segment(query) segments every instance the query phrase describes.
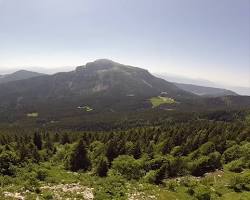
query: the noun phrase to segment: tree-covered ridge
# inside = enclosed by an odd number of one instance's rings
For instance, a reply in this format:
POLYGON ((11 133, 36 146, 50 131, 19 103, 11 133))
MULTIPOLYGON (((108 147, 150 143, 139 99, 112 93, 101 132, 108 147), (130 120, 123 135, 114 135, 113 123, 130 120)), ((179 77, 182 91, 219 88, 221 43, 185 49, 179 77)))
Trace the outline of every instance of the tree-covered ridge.
POLYGON ((22 124, 31 118, 36 118, 41 124, 58 122, 77 117, 77 120, 81 120, 82 116, 90 119, 94 115, 98 115, 103 116, 103 112, 110 116, 122 112, 138 112, 151 111, 155 109, 159 109, 170 112, 194 112, 217 110, 240 110, 250 109, 250 97, 246 96, 232 96, 206 97, 202 97, 181 89, 172 83, 156 77, 144 69, 130 66, 118 63, 105 59, 101 59, 76 68, 76 70, 69 72, 63 72, 51 75, 36 76, 36 77, 13 81, 8 82, 0 85, 0 123, 18 123, 22 124))

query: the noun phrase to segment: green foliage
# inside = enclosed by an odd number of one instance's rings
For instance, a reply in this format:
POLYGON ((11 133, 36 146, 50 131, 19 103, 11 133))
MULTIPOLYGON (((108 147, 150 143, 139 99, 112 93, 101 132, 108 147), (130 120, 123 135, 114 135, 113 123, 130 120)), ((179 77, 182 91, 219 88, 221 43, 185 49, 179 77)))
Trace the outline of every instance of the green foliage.
POLYGON ((96 200, 108 200, 112 199, 127 200, 127 194, 128 192, 126 186, 126 182, 128 182, 121 177, 119 176, 109 176, 109 177, 99 180, 96 184, 96 190, 94 191, 94 195, 96 200))
POLYGON ((118 157, 112 162, 112 167, 111 169, 116 173, 117 173, 125 178, 129 180, 133 179, 137 179, 141 178, 144 174, 145 172, 143 169, 143 161, 141 160, 137 160, 130 156, 126 155, 122 155, 118 157))
POLYGON ((32 176, 26 177, 26 179, 24 183, 24 186, 25 190, 28 190, 32 192, 38 191, 36 190, 40 187, 40 183, 39 182, 34 175, 32 176))
POLYGON ((41 157, 37 148, 33 143, 31 143, 28 145, 28 149, 29 149, 27 157, 32 161, 38 163, 40 161, 41 157))
POLYGON ((99 161, 96 168, 96 174, 101 177, 103 177, 107 176, 108 168, 109 170, 108 165, 108 159, 106 157, 102 156, 100 158, 99 156, 99 161))
POLYGON ((244 168, 249 169, 250 167, 250 142, 245 142, 247 143, 243 143, 241 147, 242 157, 242 161, 244 164, 244 168))
POLYGON ((143 181, 147 183, 154 184, 156 183, 156 179, 157 171, 155 170, 150 170, 150 171, 146 173, 147 174, 143 177, 143 181))
POLYGON ((41 169, 37 171, 36 174, 36 178, 40 181, 46 181, 44 180, 48 177, 48 173, 47 170, 41 170, 41 169))
POLYGON ((220 169, 222 166, 221 159, 221 155, 220 153, 216 151, 217 152, 213 152, 208 155, 209 157, 210 166, 210 170, 212 170, 212 171, 216 169, 220 169))
POLYGON ((71 142, 70 141, 68 134, 65 132, 64 132, 62 137, 61 140, 61 144, 63 144, 63 145, 71 142))
MULTIPOLYGON (((169 115, 159 117, 160 124, 148 120, 148 126, 139 126, 141 122, 131 125, 132 119, 121 124, 123 128, 107 131, 112 127, 101 123, 102 131, 77 131, 69 129, 66 131, 47 129, 35 130, 40 133, 34 135, 34 131, 29 129, 24 131, 18 129, 17 132, 0 131, 0 179, 0 183, 3 191, 8 190, 16 191, 23 188, 38 194, 44 199, 47 192, 39 187, 49 184, 53 185, 79 182, 94 189, 96 199, 126 199, 135 192, 141 200, 145 196, 154 195, 161 200, 169 198, 176 199, 199 199, 203 200, 220 198, 229 199, 227 194, 232 194, 232 199, 239 199, 241 194, 247 196, 249 189, 249 177, 246 175, 250 167, 250 159, 249 126, 239 121, 235 122, 218 122, 202 119, 190 121, 178 121, 172 120, 162 123, 163 118, 169 115), (190 174, 201 177, 186 176, 190 174), (150 188, 156 194, 151 194, 150 188), (148 191, 142 190, 148 187, 148 191), (135 127, 129 129, 130 125, 135 127)), ((120 128, 121 122, 115 125, 120 128)), ((0 189, 0 199, 3 198, 0 189)), ((85 129, 84 125, 78 129, 85 129)), ((26 198, 33 200, 33 196, 26 198)))
POLYGON ((155 184, 161 184, 163 180, 167 177, 166 172, 167 174, 167 166, 168 168, 167 164, 163 164, 160 169, 157 170, 155 176, 155 184))
POLYGON ((203 156, 199 158, 191 163, 191 170, 190 168, 192 175, 196 176, 200 176, 207 172, 208 171, 209 161, 209 157, 207 156, 203 156))
POLYGON ((182 156, 183 152, 182 151, 182 147, 180 146, 176 146, 171 150, 170 154, 175 157, 180 156, 182 156))
POLYGON ((139 159, 140 158, 142 153, 141 150, 140 144, 141 143, 137 142, 134 147, 132 152, 132 156, 133 155, 135 159, 139 159))
POLYGON ((169 180, 165 183, 167 188, 167 189, 171 191, 176 192, 177 188, 179 185, 176 180, 169 180))
POLYGON ((199 200, 210 200, 211 198, 211 192, 207 187, 203 186, 198 186, 195 190, 195 197, 199 200))
POLYGON ((42 139, 40 134, 39 133, 35 133, 34 136, 34 137, 33 141, 38 150, 41 150, 42 148, 42 139))
POLYGON ((44 200, 53 200, 54 199, 52 194, 50 193, 46 194, 44 194, 44 197, 43 195, 44 200))
POLYGON ((229 171, 235 172, 239 173, 243 171, 244 167, 244 164, 242 160, 240 158, 239 160, 235 160, 227 164, 227 167, 229 171))
POLYGON ((250 191, 250 174, 248 171, 248 173, 241 175, 237 175, 233 176, 230 180, 230 184, 229 187, 233 189, 235 190, 233 191, 240 192, 245 190, 246 191, 250 191))
POLYGON ((240 149, 240 146, 238 145, 233 145, 233 146, 229 148, 224 152, 222 156, 222 160, 224 163, 228 163, 232 161, 240 158, 242 153, 240 149))
POLYGON ((166 157, 160 156, 159 155, 154 158, 146 161, 145 164, 146 168, 148 171, 151 170, 156 170, 160 168, 163 164, 167 162, 167 161, 166 157))
POLYGON ((185 160, 183 159, 185 158, 178 157, 174 158, 176 157, 168 157, 168 164, 167 173, 168 177, 175 177, 184 175, 188 173, 187 170, 187 165, 185 160))
POLYGON ((83 170, 85 171, 88 170, 91 164, 89 159, 88 156, 85 144, 85 142, 81 139, 75 146, 66 159, 66 168, 72 171, 76 171, 83 170))
POLYGON ((203 155, 207 155, 215 151, 215 144, 212 142, 208 142, 204 144, 199 148, 200 153, 203 155))
POLYGON ((15 173, 15 165, 17 164, 18 160, 18 158, 15 152, 7 150, 0 153, 0 174, 5 175, 13 176, 15 173))
POLYGON ((192 174, 192 175, 196 176, 200 176, 207 172, 213 171, 216 169, 222 168, 221 167, 221 156, 219 152, 215 152, 211 153, 207 156, 201 156, 197 159, 189 163, 189 167, 192 174))
POLYGON ((6 186, 8 186, 14 183, 13 179, 9 176, 0 176, 0 185, 2 188, 6 186))

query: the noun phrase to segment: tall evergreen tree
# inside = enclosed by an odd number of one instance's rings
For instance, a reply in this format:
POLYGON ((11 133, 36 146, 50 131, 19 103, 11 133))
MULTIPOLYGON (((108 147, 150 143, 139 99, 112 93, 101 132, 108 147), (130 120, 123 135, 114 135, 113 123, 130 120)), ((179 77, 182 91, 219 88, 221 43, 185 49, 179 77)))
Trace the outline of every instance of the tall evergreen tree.
POLYGON ((88 157, 85 143, 83 139, 82 138, 74 148, 70 155, 69 154, 68 163, 68 168, 73 171, 77 171, 82 170, 86 171, 90 166, 90 161, 88 157))
POLYGON ((32 160, 37 163, 39 162, 41 158, 40 159, 40 154, 39 154, 37 146, 32 143, 31 143, 28 145, 29 153, 28 157, 32 160))
POLYGON ((112 140, 110 140, 107 145, 106 155, 108 159, 108 160, 110 164, 114 159, 115 158, 117 157, 116 145, 114 141, 112 140))
POLYGON ((141 150, 140 143, 138 142, 136 142, 134 149, 133 155, 135 159, 139 159, 140 158, 142 153, 141 150))
POLYGON ((71 142, 70 141, 68 134, 65 132, 62 136, 61 140, 61 144, 63 144, 63 145, 71 142))
POLYGON ((40 134, 39 133, 35 133, 34 136, 33 141, 38 150, 41 150, 42 148, 42 138, 40 134))
POLYGON ((101 156, 99 162, 98 161, 96 172, 98 176, 103 177, 107 176, 108 168, 108 161, 106 157, 101 156))
POLYGON ((157 170, 155 178, 155 184, 161 184, 163 179, 166 178, 166 173, 168 166, 167 168, 167 164, 163 164, 161 168, 158 170, 157 170))

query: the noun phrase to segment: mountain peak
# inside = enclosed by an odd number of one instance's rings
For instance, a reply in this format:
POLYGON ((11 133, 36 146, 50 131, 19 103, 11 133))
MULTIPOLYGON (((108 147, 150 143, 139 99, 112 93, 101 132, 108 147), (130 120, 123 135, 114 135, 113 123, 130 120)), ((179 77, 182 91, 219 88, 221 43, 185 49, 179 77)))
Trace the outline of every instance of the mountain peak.
POLYGON ((76 68, 76 72, 81 72, 85 71, 91 72, 110 71, 119 71, 125 73, 134 73, 138 72, 145 73, 149 74, 149 72, 145 69, 123 64, 107 59, 98 59, 92 62, 89 62, 85 65, 80 66, 76 68))
POLYGON ((111 60, 105 59, 99 59, 97 60, 96 60, 92 62, 87 63, 85 66, 87 68, 92 68, 100 70, 109 69, 114 68, 116 66, 120 66, 122 65, 111 60))
POLYGON ((114 61, 109 59, 104 58, 102 59, 98 59, 90 63, 106 64, 120 64, 114 61))
POLYGON ((28 74, 26 73, 32 74, 30 73, 35 74, 33 73, 39 74, 39 73, 26 70, 23 69, 19 69, 21 70, 16 71, 13 73, 11 74, 28 74))
POLYGON ((20 80, 31 78, 44 75, 44 74, 39 73, 26 70, 19 70, 11 74, 8 74, 1 76, 0 83, 4 83, 9 82, 20 80))
MULTIPOLYGON (((80 66, 76 68, 76 70, 77 72, 86 71, 86 70, 94 72, 98 71, 107 70, 117 69, 121 69, 126 66, 117 62, 107 59, 98 59, 94 61, 86 63, 86 65, 80 66)), ((127 65, 126 67, 128 67, 127 65)))

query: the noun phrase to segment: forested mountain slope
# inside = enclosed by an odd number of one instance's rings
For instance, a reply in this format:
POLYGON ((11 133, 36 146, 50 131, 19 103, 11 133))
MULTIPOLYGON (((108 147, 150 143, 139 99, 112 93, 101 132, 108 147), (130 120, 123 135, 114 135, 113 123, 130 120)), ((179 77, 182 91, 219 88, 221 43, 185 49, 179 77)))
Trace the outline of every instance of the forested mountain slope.
POLYGON ((75 71, 58 73, 53 75, 45 75, 17 81, 0 84, 0 121, 14 121, 17 119, 25 119, 28 117, 36 117, 43 120, 53 120, 68 117, 87 115, 90 119, 93 114, 98 114, 107 113, 142 111, 148 109, 162 109, 168 111, 183 111, 190 112, 204 110, 231 109, 244 109, 250 107, 250 98, 242 96, 232 96, 213 98, 205 98, 180 89, 174 84, 154 76, 144 69, 121 64, 105 59, 100 59, 82 66, 77 67, 75 71))

